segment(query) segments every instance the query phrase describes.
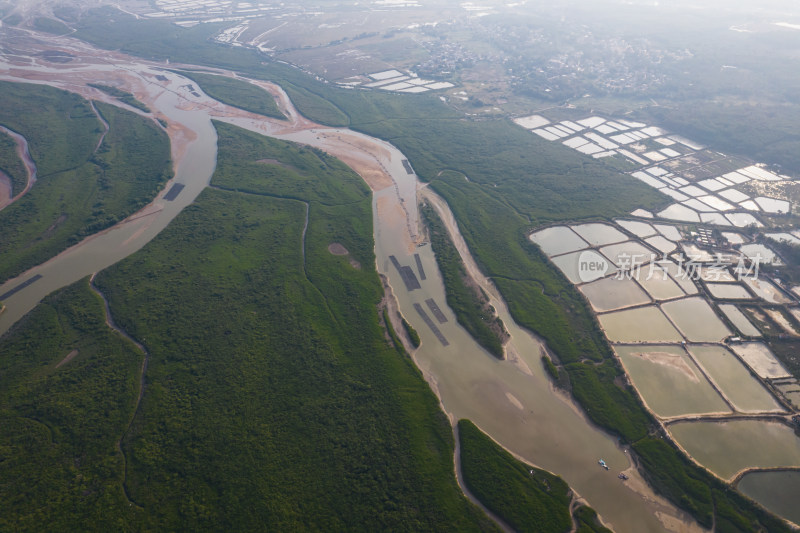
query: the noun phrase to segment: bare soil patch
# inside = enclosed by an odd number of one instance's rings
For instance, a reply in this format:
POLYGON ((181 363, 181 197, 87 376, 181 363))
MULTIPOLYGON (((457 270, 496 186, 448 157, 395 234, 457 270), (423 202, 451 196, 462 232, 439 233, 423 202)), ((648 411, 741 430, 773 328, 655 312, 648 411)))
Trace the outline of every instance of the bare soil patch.
POLYGON ((699 378, 683 359, 680 355, 667 352, 642 352, 633 354, 654 363, 674 368, 687 376, 692 382, 698 382, 699 378))
POLYGON ((52 236, 56 229, 60 226, 67 220, 68 216, 62 213, 50 227, 42 234, 42 238, 48 238, 52 236))
POLYGON ((328 245, 328 250, 331 254, 341 256, 349 255, 349 251, 341 244, 335 242, 328 245))
MULTIPOLYGON (((338 256, 349 256, 349 251, 341 244, 335 242, 328 245, 328 251, 332 254, 338 256)), ((357 261, 351 257, 348 257, 348 261, 353 268, 360 270, 361 268, 360 262, 357 261)))
POLYGON ((256 163, 275 165, 282 167, 287 169, 296 170, 296 168, 292 166, 282 162, 276 159, 269 158, 263 159, 256 160, 256 163))
POLYGON ((56 366, 56 368, 58 368, 68 363, 77 356, 79 352, 77 349, 74 349, 68 353, 56 366))

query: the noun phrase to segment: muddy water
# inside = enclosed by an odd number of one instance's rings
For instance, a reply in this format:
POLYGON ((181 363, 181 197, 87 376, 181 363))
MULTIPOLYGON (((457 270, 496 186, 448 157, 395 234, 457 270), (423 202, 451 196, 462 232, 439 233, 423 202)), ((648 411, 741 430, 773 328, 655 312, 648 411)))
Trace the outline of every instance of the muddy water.
MULTIPOLYGON (((26 187, 21 191, 12 191, 13 195, 13 200, 15 200, 28 191, 36 180, 37 176, 37 168, 30 154, 27 140, 20 134, 4 127, 0 125, 0 132, 10 136, 17 145, 17 153, 26 169, 27 179, 26 187)), ((8 202, 1 208, 12 202, 8 202)), ((10 187, 10 177, 9 179, 9 189, 10 187)))
POLYGON ((602 314, 597 317, 608 339, 613 342, 626 343, 653 342, 680 342, 684 339, 657 306, 648 306, 602 314))
POLYGON ((748 468, 800 467, 800 441, 789 426, 777 422, 751 419, 741 419, 722 422, 680 422, 669 426, 669 431, 686 450, 701 464, 722 478, 731 479, 739 472, 748 468))
POLYGON ((652 302, 650 298, 633 280, 624 278, 620 279, 612 276, 579 286, 579 290, 586 296, 594 310, 600 312, 613 310, 652 302))
POLYGON ((396 225, 387 225, 383 222, 392 218, 391 203, 384 200, 390 192, 382 191, 375 195, 376 249, 379 269, 389 277, 402 312, 420 334, 423 344, 415 355, 416 362, 441 399, 443 406, 452 419, 469 418, 502 445, 525 460, 559 474, 582 496, 587 500, 616 531, 654 531, 664 529, 655 512, 675 513, 674 509, 648 502, 616 477, 616 473, 629 468, 629 460, 612 439, 591 426, 571 404, 555 393, 543 371, 540 359, 542 347, 538 341, 515 324, 502 304, 496 306, 512 337, 508 349, 511 356, 508 361, 499 361, 480 348, 459 325, 446 307, 443 286, 430 245, 411 250, 419 254, 427 277, 418 290, 408 291, 388 257, 394 255, 401 265, 415 267, 414 257, 403 244, 405 239, 396 225), (415 302, 431 315, 425 301, 432 297, 445 311, 449 322, 435 323, 449 344, 444 346, 414 308, 415 302), (610 471, 601 470, 597 462, 601 457, 610 465, 610 471))
POLYGON ((37 276, 42 276, 26 288, 4 299, 7 309, 0 317, 0 335, 30 310, 47 294, 111 265, 139 249, 167 226, 170 221, 199 194, 208 183, 216 163, 216 133, 205 110, 183 110, 179 108, 179 98, 176 94, 161 90, 154 103, 155 107, 169 119, 190 128, 196 138, 188 143, 186 150, 177 167, 174 178, 153 202, 123 222, 100 234, 90 237, 47 262, 24 273, 0 286, 0 295, 37 276), (175 182, 182 184, 184 188, 173 201, 166 201, 162 198, 175 182))
MULTIPOLYGON (((422 345, 415 353, 415 360, 453 421, 463 418, 469 418, 506 448, 525 460, 559 474, 618 531, 657 531, 665 528, 657 513, 668 523, 670 515, 685 518, 683 514, 656 498, 634 472, 631 486, 640 487, 645 495, 638 494, 614 475, 630 467, 630 461, 613 439, 591 426, 572 404, 554 391, 542 369, 541 356, 542 345, 532 336, 515 325, 501 301, 492 301, 512 336, 509 361, 499 361, 478 346, 465 330, 456 324, 455 317, 446 305, 444 289, 431 247, 418 239, 416 206, 417 178, 407 173, 402 164, 404 156, 392 145, 343 129, 313 128, 291 133, 271 132, 273 136, 313 145, 337 154, 344 146, 353 146, 357 140, 371 140, 366 159, 376 154, 381 166, 390 172, 395 184, 374 192, 373 201, 377 269, 388 277, 401 312, 420 334, 422 345), (392 255, 400 265, 413 268, 421 288, 409 291, 391 260, 392 255), (438 321, 427 303, 432 298, 445 315, 446 323, 438 321), (419 305, 447 343, 446 347, 415 308, 419 305), (414 255, 418 253, 426 279, 422 281, 414 255), (602 457, 611 468, 610 472, 601 469, 596 462, 602 457)), ((265 132, 264 127, 255 120, 229 117, 221 119, 255 131, 265 132)))
POLYGON ((745 366, 732 353, 722 346, 710 346, 690 345, 688 349, 714 382, 739 411, 746 412, 777 411, 783 410, 762 384, 753 377, 745 366))
POLYGON ((710 307, 706 300, 698 297, 691 297, 685 299, 668 302, 662 305, 662 309, 689 341, 706 342, 717 342, 732 334, 710 307))
MULTIPOLYGON (((666 523, 675 529, 691 530, 693 522, 655 496, 632 469, 629 459, 612 438, 592 426, 572 404, 553 390, 540 362, 542 346, 535 338, 515 325, 501 300, 493 301, 512 336, 508 361, 498 361, 479 347, 457 323, 445 303, 443 285, 430 246, 415 247, 419 239, 416 206, 417 180, 402 164, 403 156, 390 144, 346 130, 313 127, 297 131, 273 121, 230 118, 218 113, 219 117, 263 133, 316 146, 366 164, 372 162, 392 177, 387 186, 376 191, 373 199, 377 266, 390 280, 402 312, 420 333, 423 344, 414 357, 452 420, 468 418, 522 459, 562 475, 573 488, 596 508, 604 520, 619 532, 664 531, 666 523), (401 264, 417 269, 413 253, 418 253, 426 275, 419 289, 408 291, 389 258, 393 254, 401 264), (418 303, 438 329, 447 346, 438 339, 414 307, 418 303), (440 323, 425 301, 431 297, 439 306, 446 322, 440 323), (618 479, 615 473, 626 469, 631 478, 627 483, 618 479), (612 470, 604 471, 596 462, 602 457, 612 470)), ((91 273, 104 268, 138 250, 166 226, 207 184, 216 164, 216 135, 209 119, 214 113, 204 95, 196 101, 180 91, 180 85, 191 82, 162 71, 169 81, 135 87, 149 94, 146 103, 169 119, 172 127, 183 126, 184 150, 172 153, 178 164, 174 181, 186 186, 174 201, 165 201, 162 194, 145 209, 110 230, 89 239, 0 287, 0 294, 39 274, 39 280, 5 300, 9 310, 0 317, 0 333, 6 330, 45 295, 91 273)), ((144 71, 152 66, 128 61, 125 72, 144 71)), ((53 78, 66 69, 52 69, 53 78)), ((173 141, 179 135, 172 130, 173 141)), ((113 67, 97 67, 105 71, 113 67)))
POLYGON ((683 347, 675 345, 664 345, 660 346, 618 346, 614 348, 646 404, 659 416, 668 417, 693 414, 731 412, 725 402, 716 392, 696 365, 686 354, 683 347))
POLYGON ((761 333, 737 307, 732 304, 720 304, 719 308, 731 322, 743 335, 753 337, 760 337, 761 333))
POLYGON ((779 471, 775 472, 754 472, 745 475, 736 487, 743 493, 759 502, 767 508, 800 526, 800 507, 797 503, 800 492, 800 471, 779 471))

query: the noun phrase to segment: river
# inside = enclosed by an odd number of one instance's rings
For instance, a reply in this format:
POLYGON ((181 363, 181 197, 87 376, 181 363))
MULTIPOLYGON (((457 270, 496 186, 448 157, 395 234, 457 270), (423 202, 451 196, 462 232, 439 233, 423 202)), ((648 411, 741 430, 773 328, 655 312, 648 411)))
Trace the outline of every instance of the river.
POLYGON ((14 192, 11 187, 11 182, 10 177, 6 177, 1 171, 0 176, 6 179, 2 181, 8 180, 8 187, 9 193, 7 198, 0 197, 0 209, 4 208, 20 198, 31 189, 37 178, 37 168, 30 154, 27 141, 23 136, 18 133, 4 127, 0 125, 0 131, 13 139, 17 147, 16 151, 25 168, 27 177, 26 184, 23 190, 14 192))
MULTIPOLYGON (((500 362, 482 349, 457 323, 445 300, 443 284, 430 246, 416 247, 421 238, 416 202, 421 184, 403 165, 404 156, 391 144, 347 129, 320 127, 300 117, 280 89, 263 85, 277 95, 292 120, 286 123, 225 107, 194 88, 197 96, 185 87, 195 83, 163 70, 161 65, 91 48, 70 38, 49 38, 46 47, 81 53, 73 63, 55 66, 31 61, 14 65, 4 58, 0 64, 0 78, 46 83, 99 99, 110 100, 85 85, 87 81, 112 82, 133 93, 168 122, 176 176, 151 204, 111 229, 82 241, 49 261, 0 286, 0 295, 33 278, 38 280, 4 300, 8 309, 0 318, 1 334, 49 293, 111 265, 144 246, 207 186, 216 164, 216 134, 210 118, 230 122, 264 134, 317 146, 343 160, 361 174, 374 191, 373 203, 375 246, 378 270, 388 278, 401 313, 419 331, 423 343, 413 356, 452 421, 467 417, 498 442, 523 460, 561 475, 579 495, 598 511, 605 523, 620 532, 700 529, 687 515, 654 494, 631 465, 631 461, 616 440, 593 426, 571 401, 552 387, 541 366, 542 342, 514 323, 493 287, 485 285, 511 336, 508 359, 500 362), (389 257, 417 271, 416 253, 426 274, 418 289, 409 292, 389 257), (447 321, 435 324, 449 345, 444 346, 424 320, 414 304, 433 316, 425 300, 434 299, 447 321), (175 183, 185 186, 173 201, 164 199, 175 183), (631 477, 626 483, 616 477, 623 470, 631 477), (611 467, 609 472, 597 465, 601 457, 611 467)), ((453 219, 445 203, 426 191, 446 219, 453 219)), ((474 262, 467 256, 467 264, 474 268, 474 262)), ((461 254, 469 253, 461 242, 461 254)))

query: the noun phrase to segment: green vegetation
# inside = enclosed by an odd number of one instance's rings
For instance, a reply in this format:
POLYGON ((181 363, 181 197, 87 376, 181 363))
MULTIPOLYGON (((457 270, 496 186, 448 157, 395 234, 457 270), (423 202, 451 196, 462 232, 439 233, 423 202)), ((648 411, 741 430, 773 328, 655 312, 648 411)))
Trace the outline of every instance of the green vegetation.
POLYGON ((385 306, 382 311, 382 316, 383 324, 394 348, 401 355, 407 355, 407 353, 402 342, 398 336, 389 318, 387 309, 385 306))
POLYGON ((401 317, 403 327, 408 335, 411 342, 415 349, 420 346, 421 342, 418 332, 411 326, 411 324, 406 321, 405 318, 401 317))
POLYGON ((370 193, 358 176, 337 161, 309 149, 267 139, 225 124, 218 124, 220 159, 211 184, 221 188, 239 178, 251 192, 208 189, 141 251, 98 275, 97 282, 108 298, 117 323, 149 348, 146 393, 123 447, 128 458, 127 487, 131 500, 144 508, 144 529, 259 530, 495 530, 493 524, 459 492, 452 472, 453 434, 434 396, 411 361, 387 345, 375 309, 383 294, 373 261, 370 193), (363 265, 353 269, 347 258, 327 253, 329 242, 342 242, 363 265), (281 197, 293 181, 303 196, 281 197), (275 159, 281 164, 257 163, 264 158, 275 159), (318 188, 302 186, 313 178, 318 188), (303 240, 307 207, 308 229, 303 240))
MULTIPOLYGON (((213 184, 221 188, 256 194, 261 194, 304 201, 313 201, 330 208, 360 203, 370 198, 370 192, 359 176, 337 159, 316 148, 288 143, 249 132, 228 124, 214 121, 219 134, 218 169, 213 178, 213 184), (331 179, 319 180, 320 172, 330 175, 331 179)), ((343 233, 327 242, 340 242, 361 265, 374 260, 373 252, 367 250, 368 244, 343 233)), ((359 230, 371 224, 371 217, 367 215, 368 219, 359 230)))
POLYGON ((103 130, 101 125, 88 102, 77 95, 46 86, 0 81, 0 123, 26 138, 32 158, 36 162, 38 175, 42 179, 53 174, 78 167, 90 157, 103 130))
POLYGON ((0 340, 0 487, 0 530, 7 531, 118 531, 137 522, 140 511, 127 502, 122 488, 126 464, 117 446, 133 414, 138 390, 138 381, 143 355, 134 345, 111 330, 105 323, 103 301, 89 289, 88 279, 84 279, 49 296, 0 340))
POLYGON ((547 355, 542 355, 542 361, 545 369, 554 381, 558 382, 560 377, 558 368, 557 368, 547 355))
POLYGON ((430 239, 445 286, 447 304, 454 312, 458 321, 480 345, 497 358, 502 359, 504 355, 503 342, 507 334, 502 323, 483 292, 469 276, 458 252, 451 240, 443 223, 433 208, 426 204, 421 209, 428 231, 430 239))
POLYGON ((103 47, 122 50, 142 56, 232 69, 254 78, 269 79, 282 85, 303 115, 329 125, 346 125, 392 142, 408 157, 418 174, 446 199, 457 219, 462 234, 483 271, 492 279, 508 303, 515 321, 544 337, 570 379, 572 392, 594 422, 629 441, 649 444, 635 447, 651 479, 671 481, 653 485, 709 528, 714 515, 718 530, 743 531, 763 529, 786 530, 784 525, 686 460, 675 448, 663 441, 645 437, 653 429, 651 418, 622 378, 623 373, 582 296, 526 237, 531 228, 551 221, 616 217, 636 207, 655 208, 667 202, 662 195, 590 158, 579 156, 557 143, 543 141, 504 120, 471 121, 442 105, 434 96, 392 95, 377 91, 346 91, 318 82, 283 64, 263 62, 255 52, 211 45, 204 39, 217 28, 206 24, 185 31, 162 23, 135 20, 108 8, 93 11, 79 24, 79 36, 103 47), (694 488, 693 481, 703 485, 713 501, 694 488))
POLYGON ((265 116, 281 119, 286 118, 278 107, 274 97, 264 89, 242 80, 222 76, 184 71, 175 72, 195 81, 206 94, 223 103, 265 116))
POLYGON ((17 152, 17 146, 14 139, 0 131, 0 171, 7 175, 11 182, 12 192, 11 197, 15 196, 23 191, 27 183, 27 172, 24 165, 17 152))
POLYGON ((72 30, 62 22, 48 17, 38 17, 33 20, 33 25, 36 30, 58 35, 62 35, 70 33, 72 30))
MULTIPOLYGON (((559 477, 544 470, 533 468, 519 461, 484 434, 471 421, 462 419, 458 423, 461 463, 464 482, 471 493, 488 509, 516 531, 544 533, 570 531, 573 525, 570 515, 570 506, 573 495, 568 485, 559 477)), ((609 532, 598 524, 595 512, 588 507, 586 512, 580 513, 579 519, 585 531, 609 532)))
POLYGON ((609 533, 612 531, 600 524, 597 514, 592 508, 586 506, 582 506, 575 509, 574 516, 578 525, 576 533, 609 533))
POLYGON ((742 495, 704 470, 694 467, 687 458, 670 443, 662 438, 647 437, 632 445, 640 460, 649 483, 657 490, 693 514, 701 524, 710 525, 715 517, 715 531, 726 532, 749 531, 790 531, 785 523, 759 507, 755 506, 742 495))
POLYGON ((148 107, 137 99, 136 99, 134 95, 128 92, 115 87, 99 84, 89 83, 88 85, 101 91, 132 107, 140 110, 146 113, 150 113, 151 111, 148 107))
POLYGON ((706 144, 723 153, 757 156, 759 161, 768 161, 782 166, 794 172, 800 172, 800 160, 797 156, 800 144, 796 136, 788 133, 794 131, 794 125, 800 118, 800 109, 795 105, 772 102, 726 104, 704 100, 698 100, 669 107, 654 107, 647 110, 646 118, 671 130, 676 131, 698 142, 706 144), (764 127, 742 127, 743 124, 764 125, 764 127))
POLYGON ((0 123, 24 136, 37 167, 38 181, 26 195, 0 212, 0 225, 4 230, 0 235, 0 280, 4 280, 46 260, 84 237, 107 228, 147 204, 163 186, 171 174, 168 137, 148 119, 110 105, 98 103, 97 108, 109 125, 109 130, 98 147, 103 129, 90 104, 76 95, 41 85, 0 83, 0 123))

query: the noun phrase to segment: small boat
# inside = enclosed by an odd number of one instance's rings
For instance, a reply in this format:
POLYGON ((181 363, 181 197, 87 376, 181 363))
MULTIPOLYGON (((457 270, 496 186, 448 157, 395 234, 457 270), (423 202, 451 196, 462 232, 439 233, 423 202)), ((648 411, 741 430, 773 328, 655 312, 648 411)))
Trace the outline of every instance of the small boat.
POLYGON ((605 469, 608 470, 609 468, 605 461, 602 459, 601 458, 598 462, 599 465, 605 469))
POLYGON ((621 472, 618 476, 618 478, 624 481, 629 479, 629 478, 626 474, 622 473, 621 472))

